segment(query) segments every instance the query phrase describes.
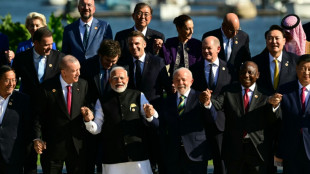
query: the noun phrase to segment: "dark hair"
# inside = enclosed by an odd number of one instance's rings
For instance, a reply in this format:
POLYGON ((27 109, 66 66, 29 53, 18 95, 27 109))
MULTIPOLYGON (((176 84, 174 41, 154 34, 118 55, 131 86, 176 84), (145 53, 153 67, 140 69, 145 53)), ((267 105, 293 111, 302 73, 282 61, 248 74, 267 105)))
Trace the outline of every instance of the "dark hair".
POLYGON ((145 38, 143 34, 143 33, 137 30, 138 31, 133 31, 129 34, 128 39, 128 40, 133 37, 142 37, 144 40, 145 42, 145 38))
POLYGON ((110 39, 106 39, 102 41, 98 50, 98 54, 102 56, 106 56, 110 58, 113 57, 113 58, 117 56, 120 56, 121 54, 121 50, 120 45, 118 41, 115 41, 110 39))
POLYGON ((7 65, 2 65, 0 68, 0 80, 6 72, 13 71, 15 73, 14 69, 7 65))
POLYGON ((185 26, 185 22, 189 20, 192 20, 190 16, 186 15, 182 14, 184 15, 181 15, 177 17, 173 20, 173 22, 176 26, 177 28, 181 28, 185 26))
POLYGON ((150 10, 152 15, 153 10, 150 5, 149 5, 145 3, 141 2, 142 3, 137 3, 134 9, 134 13, 135 13, 139 12, 137 11, 144 7, 148 7, 150 10))
POLYGON ((265 33, 265 39, 267 39, 267 35, 270 34, 268 33, 274 30, 277 30, 281 32, 283 36, 283 37, 287 38, 287 35, 284 29, 278 25, 272 25, 265 33))
POLYGON ((297 62, 297 66, 302 62, 310 62, 310 54, 303 54, 305 55, 301 55, 298 60, 297 62))
POLYGON ((51 37, 53 33, 46 27, 42 27, 40 28, 34 32, 33 38, 33 42, 36 41, 40 42, 42 39, 42 38, 47 37, 51 37))

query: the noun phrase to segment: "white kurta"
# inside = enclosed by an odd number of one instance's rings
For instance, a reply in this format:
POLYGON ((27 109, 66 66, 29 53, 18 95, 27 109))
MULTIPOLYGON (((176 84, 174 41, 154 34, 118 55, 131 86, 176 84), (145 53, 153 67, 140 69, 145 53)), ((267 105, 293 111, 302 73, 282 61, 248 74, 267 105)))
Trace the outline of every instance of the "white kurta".
POLYGON ((152 174, 152 172, 149 160, 143 160, 145 161, 129 162, 113 164, 103 164, 102 167, 102 174, 152 174))

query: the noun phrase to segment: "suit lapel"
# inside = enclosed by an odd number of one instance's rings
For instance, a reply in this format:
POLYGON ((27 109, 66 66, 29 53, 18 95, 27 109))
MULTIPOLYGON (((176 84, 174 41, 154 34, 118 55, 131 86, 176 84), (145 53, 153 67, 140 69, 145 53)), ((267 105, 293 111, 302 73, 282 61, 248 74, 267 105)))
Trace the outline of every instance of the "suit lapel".
MULTIPOLYGON (((146 76, 148 71, 149 71, 151 67, 149 67, 152 63, 151 64, 151 60, 148 54, 146 53, 144 65, 141 79, 141 82, 144 82, 146 77, 147 78, 149 77, 146 76)), ((143 85, 143 83, 140 84, 143 85)))
POLYGON ((92 24, 90 28, 89 39, 88 37, 87 48, 88 48, 92 42, 94 40, 95 36, 100 29, 100 25, 98 25, 98 20, 94 18, 93 17, 93 21, 92 24))
POLYGON ((14 98, 15 98, 15 90, 10 97, 8 102, 7 107, 4 111, 4 113, 2 123, 1 125, 5 125, 6 124, 8 120, 13 119, 11 118, 17 114, 11 114, 12 112, 12 110, 16 105, 14 98))
MULTIPOLYGON (((290 65, 291 62, 288 61, 288 56, 286 52, 284 51, 283 50, 281 65, 280 74, 279 81, 279 85, 277 86, 280 86, 282 81, 285 81, 281 79, 285 79, 286 78, 289 73, 290 75, 290 70, 292 67, 290 65)), ((296 67, 293 67, 294 71, 295 70, 294 68, 296 67)))
POLYGON ((55 72, 54 66, 53 68, 54 64, 54 63, 52 59, 53 59, 53 51, 51 51, 50 55, 46 56, 46 60, 47 58, 46 63, 44 76, 44 80, 47 80, 45 79, 49 76, 48 75, 53 73, 54 70, 55 72))
POLYGON ((266 80, 267 80, 267 84, 269 84, 269 88, 272 89, 270 88, 274 89, 271 77, 270 66, 269 56, 269 52, 267 51, 262 54, 264 54, 262 58, 263 64, 263 65, 267 65, 266 66, 262 66, 262 70, 261 68, 260 72, 263 72, 267 75, 264 76, 260 76, 262 77, 266 77, 265 81, 266 80))
POLYGON ((25 65, 23 66, 28 67, 30 67, 26 69, 30 71, 29 73, 34 77, 34 82, 35 84, 39 84, 38 75, 34 65, 33 55, 33 51, 34 47, 30 50, 32 51, 29 51, 29 55, 30 56, 24 57, 29 59, 24 61, 25 65))
POLYGON ((71 111, 71 119, 74 119, 74 117, 78 116, 80 111, 80 108, 76 108, 80 106, 79 103, 81 101, 80 94, 79 84, 77 83, 73 83, 72 86, 72 98, 71 102, 72 100, 71 111))
POLYGON ((68 109, 67 111, 67 105, 65 101, 64 95, 62 89, 60 81, 59 76, 55 76, 55 89, 52 89, 52 94, 53 92, 54 96, 58 102, 57 102, 60 108, 65 114, 69 119, 68 109))
POLYGON ((252 95, 251 100, 249 107, 248 112, 253 111, 251 110, 255 109, 255 107, 260 99, 262 94, 257 90, 257 85, 256 85, 252 95))
POLYGON ((187 112, 189 112, 191 110, 191 106, 194 106, 194 100, 195 100, 194 96, 195 98, 194 94, 194 90, 191 89, 186 102, 185 105, 185 109, 183 114, 181 115, 184 116, 185 116, 187 112))
POLYGON ((236 91, 238 92, 232 93, 233 100, 235 101, 237 107, 238 107, 240 114, 241 112, 244 116, 245 113, 244 104, 242 92, 241 84, 238 84, 236 87, 236 91))
POLYGON ((77 41, 82 49, 80 50, 85 50, 83 44, 83 43, 81 39, 79 28, 79 24, 80 20, 76 20, 78 21, 75 21, 74 25, 72 31, 73 29, 74 37, 77 38, 77 41))

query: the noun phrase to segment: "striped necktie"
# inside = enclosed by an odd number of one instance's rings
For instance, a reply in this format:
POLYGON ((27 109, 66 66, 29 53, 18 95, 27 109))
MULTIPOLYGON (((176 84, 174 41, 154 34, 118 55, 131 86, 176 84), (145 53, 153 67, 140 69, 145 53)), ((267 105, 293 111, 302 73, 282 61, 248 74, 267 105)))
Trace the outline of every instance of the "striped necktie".
POLYGON ((178 105, 178 111, 180 117, 184 112, 185 108, 185 99, 186 97, 182 95, 181 94, 180 98, 179 102, 180 101, 178 105))

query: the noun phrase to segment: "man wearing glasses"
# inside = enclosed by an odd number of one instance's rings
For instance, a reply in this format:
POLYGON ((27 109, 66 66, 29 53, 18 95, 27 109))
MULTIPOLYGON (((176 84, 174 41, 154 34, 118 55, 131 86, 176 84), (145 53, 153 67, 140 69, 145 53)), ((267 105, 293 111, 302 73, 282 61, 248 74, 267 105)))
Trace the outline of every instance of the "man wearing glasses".
POLYGON ((122 61, 124 65, 125 64, 132 59, 127 55, 130 55, 127 42, 129 34, 133 31, 139 30, 138 31, 142 32, 145 37, 146 41, 146 46, 145 51, 152 54, 157 55, 159 54, 159 50, 161 49, 163 42, 165 39, 164 35, 162 33, 155 30, 149 28, 148 25, 151 22, 153 9, 148 4, 144 3, 137 3, 132 14, 132 17, 135 23, 135 25, 131 28, 120 31, 115 35, 115 40, 119 42, 121 46, 121 56, 119 60, 121 63, 122 61))
POLYGON ((80 13, 80 19, 69 25, 65 27, 63 35, 62 52, 66 54, 70 54, 76 57, 80 62, 82 66, 84 62, 87 58, 88 59, 97 55, 97 51, 99 48, 101 42, 105 39, 113 39, 112 34, 112 30, 110 24, 105 21, 94 18, 93 15, 96 9, 94 0, 80 0, 78 5, 78 9, 80 13))
POLYGON ((207 37, 210 36, 214 36, 218 38, 219 38, 221 44, 220 45, 222 49, 219 53, 218 57, 227 62, 228 62, 228 66, 231 73, 233 77, 233 81, 238 79, 238 72, 239 68, 243 62, 250 60, 251 60, 251 56, 249 48, 249 38, 248 34, 240 29, 240 25, 239 20, 237 15, 233 13, 227 13, 224 18, 223 21, 221 28, 220 28, 204 33, 202 40, 207 37))

